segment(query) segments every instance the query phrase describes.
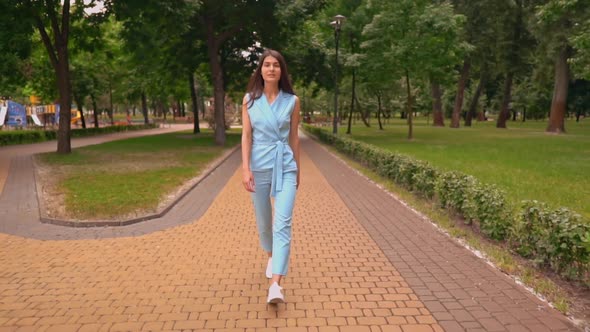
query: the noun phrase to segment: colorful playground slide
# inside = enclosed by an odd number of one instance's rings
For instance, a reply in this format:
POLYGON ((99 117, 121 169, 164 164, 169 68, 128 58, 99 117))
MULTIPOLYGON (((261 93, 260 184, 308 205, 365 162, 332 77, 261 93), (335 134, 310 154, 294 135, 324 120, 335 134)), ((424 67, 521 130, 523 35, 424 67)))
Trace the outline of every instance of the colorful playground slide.
POLYGON ((1 106, 0 109, 0 126, 3 126, 5 122, 5 120, 7 113, 8 108, 5 106, 1 106))
POLYGON ((33 121, 35 125, 39 126, 43 126, 43 125, 40 120, 38 116, 36 115, 38 114, 31 114, 31 118, 33 121))

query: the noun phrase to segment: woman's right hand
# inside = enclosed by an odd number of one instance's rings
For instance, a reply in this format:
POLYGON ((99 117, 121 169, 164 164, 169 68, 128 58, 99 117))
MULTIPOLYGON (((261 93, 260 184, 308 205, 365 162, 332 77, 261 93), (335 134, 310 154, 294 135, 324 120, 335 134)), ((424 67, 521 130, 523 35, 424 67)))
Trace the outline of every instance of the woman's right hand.
POLYGON ((249 170, 243 170, 243 177, 242 181, 245 188, 248 192, 255 192, 255 188, 253 175, 251 171, 249 170))

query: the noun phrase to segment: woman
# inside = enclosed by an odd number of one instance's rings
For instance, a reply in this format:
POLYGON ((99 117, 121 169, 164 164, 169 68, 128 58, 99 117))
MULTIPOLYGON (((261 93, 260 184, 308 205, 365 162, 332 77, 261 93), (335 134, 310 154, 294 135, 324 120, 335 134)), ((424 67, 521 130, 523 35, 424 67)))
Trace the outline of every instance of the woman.
POLYGON ((261 245, 269 257, 265 274, 270 280, 267 303, 280 303, 285 301, 280 284, 282 279, 287 273, 290 250, 292 215, 296 193, 300 180, 300 169, 298 127, 299 119, 299 101, 292 88, 283 56, 277 51, 268 49, 263 52, 256 70, 251 77, 243 100, 242 113, 243 128, 242 135, 242 154, 243 184, 246 190, 251 192, 255 210, 257 226, 261 245), (273 216, 270 197, 274 197, 274 220, 271 220, 273 216))

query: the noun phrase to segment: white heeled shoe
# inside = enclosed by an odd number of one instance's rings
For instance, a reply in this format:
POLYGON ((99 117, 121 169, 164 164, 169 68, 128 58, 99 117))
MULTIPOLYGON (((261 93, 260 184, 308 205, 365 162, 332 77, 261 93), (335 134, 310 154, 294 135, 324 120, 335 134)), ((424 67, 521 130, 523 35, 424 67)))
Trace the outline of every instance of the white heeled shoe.
POLYGON ((272 304, 284 303, 284 296, 282 293, 282 287, 281 287, 275 282, 270 286, 268 294, 267 303, 272 304))

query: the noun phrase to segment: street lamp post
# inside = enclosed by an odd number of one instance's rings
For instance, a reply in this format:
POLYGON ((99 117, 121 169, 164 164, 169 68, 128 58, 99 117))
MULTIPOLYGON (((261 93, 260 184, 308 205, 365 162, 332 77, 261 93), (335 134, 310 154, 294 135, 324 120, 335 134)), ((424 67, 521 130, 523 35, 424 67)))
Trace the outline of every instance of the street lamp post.
POLYGON ((339 67, 338 58, 339 40, 341 28, 346 18, 341 15, 334 16, 334 20, 330 23, 334 29, 335 43, 335 84, 334 105, 333 128, 333 133, 337 135, 338 123, 338 71, 339 67))

